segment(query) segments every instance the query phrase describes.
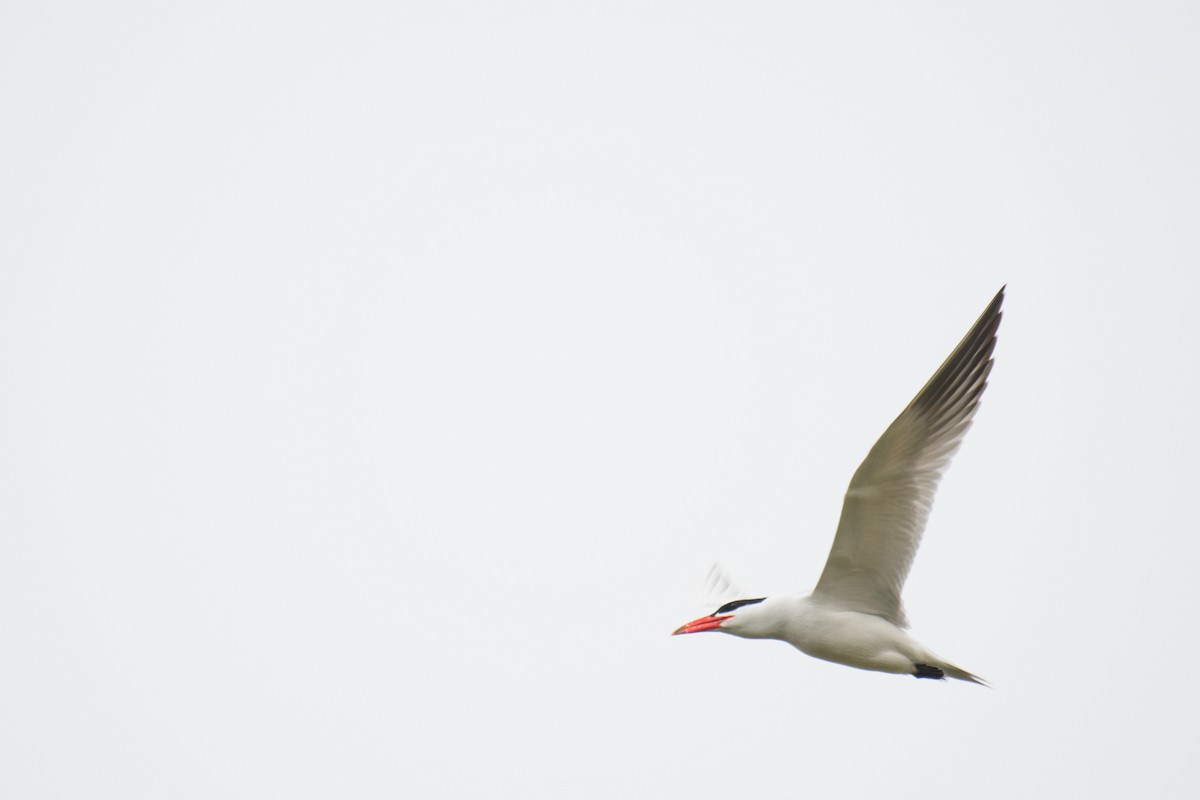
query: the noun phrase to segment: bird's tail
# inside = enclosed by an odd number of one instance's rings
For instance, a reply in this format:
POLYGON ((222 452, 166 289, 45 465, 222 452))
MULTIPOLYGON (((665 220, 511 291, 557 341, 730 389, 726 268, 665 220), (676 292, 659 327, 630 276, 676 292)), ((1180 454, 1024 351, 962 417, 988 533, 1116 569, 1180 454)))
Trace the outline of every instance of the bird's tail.
POLYGON ((990 684, 985 680, 969 672, 951 664, 943 662, 939 665, 947 677, 973 683, 991 688, 990 684))

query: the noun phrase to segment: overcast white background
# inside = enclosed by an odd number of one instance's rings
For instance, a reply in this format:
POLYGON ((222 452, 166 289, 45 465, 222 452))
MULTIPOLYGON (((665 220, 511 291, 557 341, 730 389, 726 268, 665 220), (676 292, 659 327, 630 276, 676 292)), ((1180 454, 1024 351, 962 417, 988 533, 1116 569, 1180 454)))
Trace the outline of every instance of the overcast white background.
POLYGON ((1200 13, 1190 3, 105 3, 5 2, 0 22, 0 795, 13 798, 686 797, 1193 797, 1197 791, 1197 344, 1195 313, 1200 247, 1200 13), (941 491, 906 594, 916 637, 996 688, 861 672, 810 659, 782 643, 667 634, 701 612, 704 575, 719 559, 752 595, 811 587, 825 561, 847 480, 869 448, 1005 282, 1010 286, 990 390, 941 491))

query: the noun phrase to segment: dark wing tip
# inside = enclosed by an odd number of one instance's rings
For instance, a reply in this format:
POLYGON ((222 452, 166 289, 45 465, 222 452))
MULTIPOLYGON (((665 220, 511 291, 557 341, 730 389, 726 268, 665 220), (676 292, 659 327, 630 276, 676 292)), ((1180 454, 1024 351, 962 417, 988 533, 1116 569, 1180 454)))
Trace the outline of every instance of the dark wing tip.
POLYGON ((998 292, 968 332, 910 404, 912 408, 939 418, 961 419, 977 402, 986 386, 986 381, 991 368, 997 330, 1003 315, 1001 310, 1007 285, 998 292))

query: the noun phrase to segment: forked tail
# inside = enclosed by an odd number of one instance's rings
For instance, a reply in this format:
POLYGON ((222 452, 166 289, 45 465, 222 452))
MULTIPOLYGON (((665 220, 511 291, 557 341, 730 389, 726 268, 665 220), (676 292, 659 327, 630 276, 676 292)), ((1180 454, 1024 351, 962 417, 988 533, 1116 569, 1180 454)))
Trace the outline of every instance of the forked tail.
POLYGON ((941 667, 947 677, 973 683, 991 688, 989 683, 985 680, 967 671, 947 663, 941 663, 941 667))

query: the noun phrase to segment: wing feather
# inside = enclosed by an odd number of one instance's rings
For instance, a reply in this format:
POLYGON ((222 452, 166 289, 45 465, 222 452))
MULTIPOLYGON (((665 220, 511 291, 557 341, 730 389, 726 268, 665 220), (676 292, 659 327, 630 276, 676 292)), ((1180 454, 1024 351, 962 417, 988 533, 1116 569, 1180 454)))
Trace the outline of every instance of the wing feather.
POLYGON ((833 547, 812 597, 843 608, 878 615, 902 627, 908 627, 900 595, 925 528, 939 480, 971 424, 990 373, 1004 295, 1003 287, 967 334, 923 388, 875 444, 850 481, 833 547))

